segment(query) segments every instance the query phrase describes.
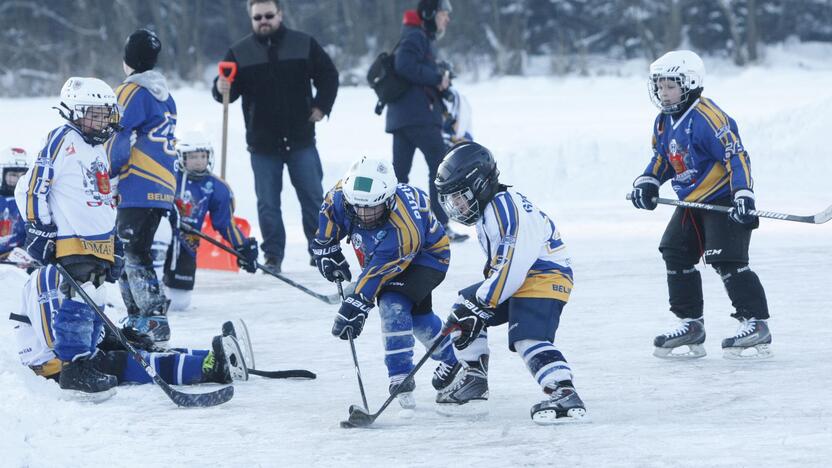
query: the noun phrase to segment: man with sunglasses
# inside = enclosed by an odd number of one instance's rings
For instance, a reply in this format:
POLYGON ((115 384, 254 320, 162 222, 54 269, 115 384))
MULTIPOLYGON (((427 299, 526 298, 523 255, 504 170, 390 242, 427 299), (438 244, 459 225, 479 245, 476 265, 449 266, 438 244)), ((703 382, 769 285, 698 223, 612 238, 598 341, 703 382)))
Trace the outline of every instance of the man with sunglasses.
POLYGON ((287 167, 301 206, 303 230, 308 242, 313 241, 317 227, 317 214, 323 200, 322 169, 315 143, 315 124, 331 113, 338 87, 338 72, 327 54, 312 36, 286 28, 282 23, 283 12, 277 0, 249 0, 249 11, 253 32, 230 47, 223 60, 237 63, 237 75, 232 83, 220 76, 216 77, 212 93, 217 102, 222 102, 223 93, 228 92, 230 103, 241 97, 246 127, 246 139, 254 176, 260 229, 263 237, 262 248, 265 255, 265 265, 279 273, 285 251, 286 235, 282 218, 281 201, 283 166, 287 167))

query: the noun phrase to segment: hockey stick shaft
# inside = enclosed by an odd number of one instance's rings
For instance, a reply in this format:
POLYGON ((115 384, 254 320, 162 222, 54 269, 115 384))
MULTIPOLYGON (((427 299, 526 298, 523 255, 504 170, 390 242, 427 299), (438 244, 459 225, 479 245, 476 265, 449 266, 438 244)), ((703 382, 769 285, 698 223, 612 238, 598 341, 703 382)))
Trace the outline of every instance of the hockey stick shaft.
MULTIPOLYGON (((798 215, 760 210, 751 210, 749 214, 757 217, 781 220, 814 224, 822 224, 832 219, 832 206, 828 206, 825 210, 813 215, 798 215)), ((728 213, 732 211, 733 207, 703 203, 678 200, 655 197, 653 199, 654 203, 680 207, 698 209, 728 213)), ((626 199, 632 200, 631 194, 627 194, 626 199)))
MULTIPOLYGON (((353 337, 352 330, 347 330, 347 334, 350 346, 355 369, 360 392, 365 409, 369 412, 369 409, 360 369, 353 337)), ((336 282, 341 300, 344 300, 344 295, 342 283, 342 279, 339 278, 336 282)))
POLYGON ((175 390, 162 379, 145 359, 124 336, 121 331, 97 305, 62 265, 56 263, 55 266, 62 276, 102 320, 107 327, 118 339, 120 344, 124 346, 131 358, 135 360, 175 404, 185 407, 204 407, 215 406, 227 402, 233 397, 234 389, 231 385, 212 392, 197 394, 186 393, 175 390))
MULTIPOLYGON (((287 277, 279 273, 274 272, 266 266, 259 263, 255 262, 256 267, 262 271, 281 280, 286 283, 328 304, 335 304, 339 302, 337 297, 318 293, 287 277)), ((195 235, 228 253, 238 258, 241 256, 236 250, 222 243, 185 223, 181 225, 182 231, 195 235)))
POLYGON ((267 378, 278 379, 294 378, 315 379, 317 375, 312 372, 307 370, 294 370, 272 371, 266 371, 255 369, 247 369, 249 374, 255 375, 267 378))

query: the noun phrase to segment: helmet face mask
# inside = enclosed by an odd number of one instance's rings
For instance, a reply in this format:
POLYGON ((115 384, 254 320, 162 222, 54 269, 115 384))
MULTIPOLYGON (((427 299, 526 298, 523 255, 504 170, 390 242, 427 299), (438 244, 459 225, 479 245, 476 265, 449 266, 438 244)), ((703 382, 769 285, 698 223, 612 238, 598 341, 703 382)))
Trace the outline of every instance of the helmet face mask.
POLYGON ((462 189, 448 193, 443 193, 439 194, 439 200, 442 207, 446 214, 452 219, 460 223, 468 226, 476 224, 480 216, 480 210, 479 203, 470 188, 464 186, 462 189))
POLYGON ((665 114, 674 114, 679 112, 701 93, 705 72, 704 63, 698 55, 691 51, 686 50, 670 51, 658 59, 650 65, 648 84, 648 90, 652 103, 665 114), (675 88, 679 88, 681 92, 676 100, 675 88))
POLYGON ((208 175, 212 173, 214 161, 213 147, 209 144, 199 144, 177 143, 176 147, 177 161, 176 163, 179 169, 188 174, 189 177, 200 178, 208 175))
POLYGON ((352 166, 342 181, 342 192, 344 196, 347 215, 356 226, 362 229, 377 229, 386 223, 389 218, 390 211, 395 207, 395 195, 398 182, 392 168, 388 162, 378 159, 370 159, 365 157, 352 166))

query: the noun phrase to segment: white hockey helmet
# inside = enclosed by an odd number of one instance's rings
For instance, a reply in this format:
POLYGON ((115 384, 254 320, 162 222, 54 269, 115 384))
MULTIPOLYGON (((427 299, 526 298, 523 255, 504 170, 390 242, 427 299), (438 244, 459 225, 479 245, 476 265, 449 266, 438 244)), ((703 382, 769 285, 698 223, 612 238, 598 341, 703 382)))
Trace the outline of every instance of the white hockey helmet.
POLYGON ((185 172, 190 176, 198 178, 204 177, 212 172, 214 163, 214 152, 212 144, 202 134, 189 134, 182 139, 178 139, 175 146, 177 157, 177 163, 180 169, 185 172), (207 154, 207 164, 205 168, 201 170, 193 170, 189 169, 186 163, 186 156, 192 153, 198 153, 203 152, 207 154))
POLYGON ((375 229, 384 224, 389 216, 389 210, 394 207, 396 188, 398 183, 393 169, 389 162, 379 159, 362 157, 362 159, 353 164, 342 181, 342 191, 347 204, 346 209, 347 213, 360 229, 375 229))
POLYGON ((697 54, 689 50, 676 50, 667 53, 660 57, 650 65, 649 70, 648 88, 651 100, 664 114, 672 114, 678 112, 688 101, 693 93, 698 95, 702 87, 706 71, 704 63, 697 54), (682 90, 682 95, 679 102, 671 104, 663 104, 658 94, 658 84, 659 80, 672 80, 678 84, 682 90))
POLYGON ((15 186, 7 182, 6 175, 13 172, 21 175, 27 171, 29 166, 27 153, 24 149, 15 147, 8 147, 0 151, 0 195, 5 196, 12 196, 14 191, 15 186))
POLYGON ((89 144, 102 144, 108 140, 115 131, 119 130, 120 114, 115 93, 112 88, 100 79, 85 77, 71 77, 65 83, 60 94, 60 104, 58 110, 62 117, 78 126, 89 144))

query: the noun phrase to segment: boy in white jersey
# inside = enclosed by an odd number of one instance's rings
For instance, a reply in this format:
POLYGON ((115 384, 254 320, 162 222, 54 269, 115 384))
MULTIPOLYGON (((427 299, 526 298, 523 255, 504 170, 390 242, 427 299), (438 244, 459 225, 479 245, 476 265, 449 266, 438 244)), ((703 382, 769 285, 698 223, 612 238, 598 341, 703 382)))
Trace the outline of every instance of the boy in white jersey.
MULTIPOLYGON (((122 255, 114 237, 115 209, 109 174, 109 160, 102 146, 118 127, 120 116, 113 90, 100 79, 72 77, 63 86, 58 111, 68 123, 48 133, 44 147, 39 153, 34 164, 20 180, 15 191, 16 204, 27 221, 25 247, 30 256, 42 265, 60 263, 97 303, 104 304, 103 281, 115 282, 123 267, 122 255)), ((61 305, 43 320, 50 322, 54 332, 54 351, 61 363, 60 388, 93 393, 107 390, 116 385, 116 377, 95 370, 90 360, 103 324, 102 319, 66 284, 58 290, 41 290, 44 300, 57 296, 61 305)))
POLYGON ((462 290, 447 321, 448 326, 460 330, 454 341, 458 359, 464 363, 454 382, 436 396, 440 412, 454 413, 463 405, 474 406, 488 399, 487 371, 488 355, 486 327, 508 323, 509 348, 521 355, 528 369, 549 398, 531 407, 531 418, 537 424, 549 424, 583 418, 586 408, 573 387, 571 370, 563 355, 553 344, 561 313, 571 293, 573 279, 570 260, 555 223, 524 196, 498 181, 499 172, 490 150, 476 143, 464 142, 451 148, 440 165, 435 183, 441 205, 451 219, 466 225, 476 225, 479 242, 488 259, 484 271, 485 280, 462 290))

